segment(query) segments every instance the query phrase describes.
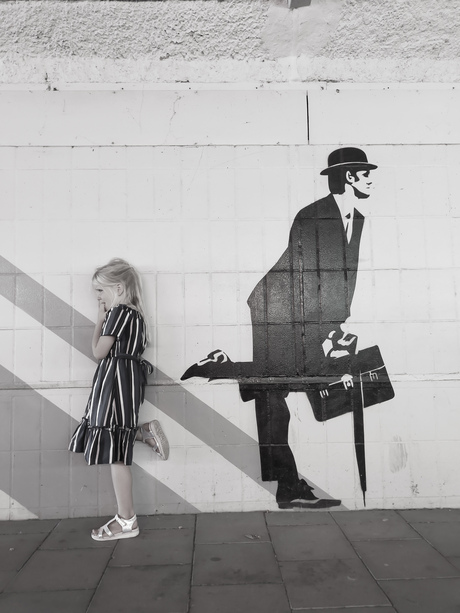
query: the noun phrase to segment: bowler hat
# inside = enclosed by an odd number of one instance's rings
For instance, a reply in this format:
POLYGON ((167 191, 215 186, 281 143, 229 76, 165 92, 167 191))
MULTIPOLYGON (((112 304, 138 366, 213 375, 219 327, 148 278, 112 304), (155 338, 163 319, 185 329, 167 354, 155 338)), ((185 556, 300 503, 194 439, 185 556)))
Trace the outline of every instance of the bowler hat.
POLYGON ((369 170, 378 168, 377 166, 368 162, 365 152, 360 149, 351 147, 341 148, 334 151, 328 156, 328 167, 320 172, 321 175, 327 175, 332 170, 338 168, 368 169, 369 170))

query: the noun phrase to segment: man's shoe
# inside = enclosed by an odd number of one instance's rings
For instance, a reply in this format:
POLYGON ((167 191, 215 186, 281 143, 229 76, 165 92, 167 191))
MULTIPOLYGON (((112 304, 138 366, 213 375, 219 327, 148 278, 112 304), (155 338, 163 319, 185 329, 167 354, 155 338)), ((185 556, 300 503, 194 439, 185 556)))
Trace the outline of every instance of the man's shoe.
POLYGON ((288 486, 282 483, 278 483, 278 488, 276 494, 276 498, 279 508, 292 508, 292 503, 295 501, 308 501, 312 503, 319 500, 312 492, 313 488, 303 479, 297 481, 294 485, 288 486))
POLYGON ((318 499, 312 492, 313 488, 303 479, 289 487, 282 483, 278 485, 276 496, 279 509, 306 508, 324 509, 341 505, 341 501, 336 499, 318 499))
POLYGON ((228 379, 235 378, 234 368, 234 364, 224 351, 218 350, 213 350, 207 357, 188 368, 182 376, 180 380, 185 380, 195 376, 206 378, 209 380, 223 378, 228 379))

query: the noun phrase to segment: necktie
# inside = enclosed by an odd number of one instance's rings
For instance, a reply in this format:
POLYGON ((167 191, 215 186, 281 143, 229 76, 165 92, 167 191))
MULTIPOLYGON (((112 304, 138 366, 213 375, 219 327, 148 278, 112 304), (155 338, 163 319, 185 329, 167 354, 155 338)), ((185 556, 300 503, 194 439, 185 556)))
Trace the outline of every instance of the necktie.
POLYGON ((351 215, 349 212, 346 216, 345 214, 346 222, 345 229, 347 238, 347 242, 350 243, 352 232, 352 222, 351 215))

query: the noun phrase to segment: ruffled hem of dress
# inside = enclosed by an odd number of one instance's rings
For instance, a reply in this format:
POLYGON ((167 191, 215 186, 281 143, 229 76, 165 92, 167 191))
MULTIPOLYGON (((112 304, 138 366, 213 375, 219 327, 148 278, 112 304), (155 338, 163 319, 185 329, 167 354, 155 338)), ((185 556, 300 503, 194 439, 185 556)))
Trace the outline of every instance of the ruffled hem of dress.
POLYGON ((126 465, 132 465, 133 449, 137 428, 125 428, 117 426, 110 428, 91 426, 84 417, 72 437, 69 446, 69 450, 76 453, 83 453, 86 461, 89 465, 112 464, 120 461, 126 465))

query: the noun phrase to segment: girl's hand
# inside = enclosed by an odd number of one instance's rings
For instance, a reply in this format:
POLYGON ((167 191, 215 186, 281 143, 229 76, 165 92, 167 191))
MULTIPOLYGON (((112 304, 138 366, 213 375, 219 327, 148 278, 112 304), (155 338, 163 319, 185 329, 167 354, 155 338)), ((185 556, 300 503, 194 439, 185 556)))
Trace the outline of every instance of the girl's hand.
POLYGON ((103 322, 104 319, 107 311, 105 302, 101 301, 99 301, 98 306, 98 318, 97 316, 98 323, 103 322))

